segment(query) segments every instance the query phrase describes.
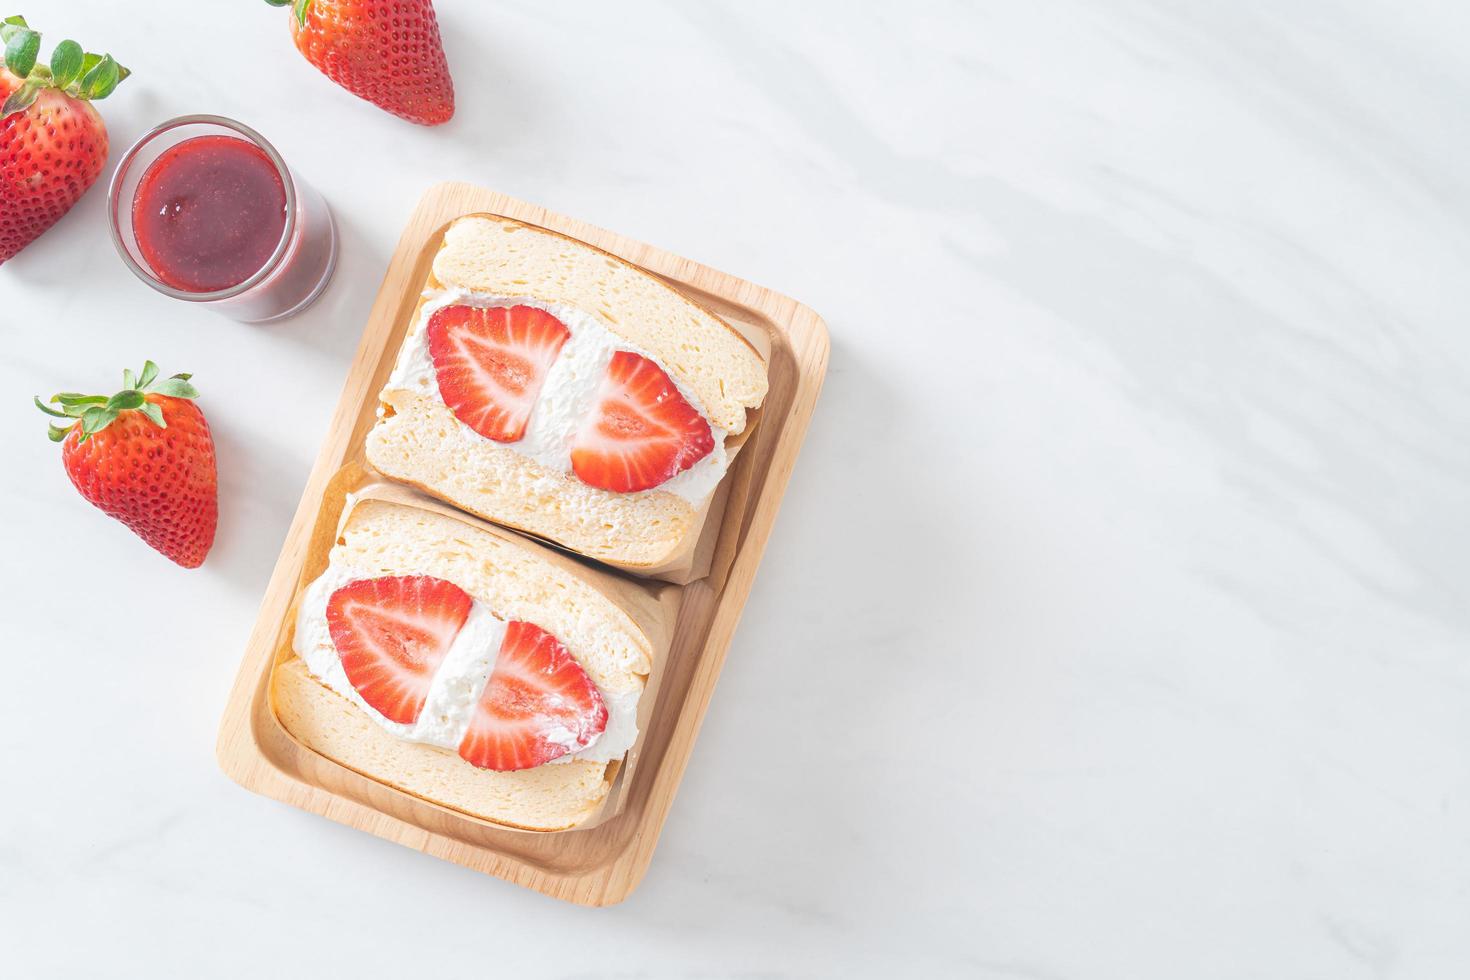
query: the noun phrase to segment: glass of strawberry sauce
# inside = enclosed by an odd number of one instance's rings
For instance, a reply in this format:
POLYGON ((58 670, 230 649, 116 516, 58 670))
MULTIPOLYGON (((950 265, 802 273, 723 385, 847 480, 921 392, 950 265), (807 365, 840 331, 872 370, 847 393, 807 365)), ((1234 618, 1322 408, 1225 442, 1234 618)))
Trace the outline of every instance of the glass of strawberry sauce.
POLYGON ((260 322, 284 318, 304 310, 321 294, 335 267, 338 246, 335 225, 323 197, 292 172, 275 148, 252 128, 220 116, 192 115, 169 120, 143 136, 123 155, 108 189, 108 211, 114 243, 126 264, 139 278, 163 294, 203 306, 239 321, 260 322))

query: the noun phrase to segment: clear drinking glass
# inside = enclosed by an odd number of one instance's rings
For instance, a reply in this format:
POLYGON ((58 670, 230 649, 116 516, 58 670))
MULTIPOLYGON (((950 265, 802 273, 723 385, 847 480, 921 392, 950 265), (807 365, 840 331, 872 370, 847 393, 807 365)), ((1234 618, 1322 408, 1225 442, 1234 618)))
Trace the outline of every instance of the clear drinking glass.
POLYGON ((255 130, 237 121, 215 115, 188 115, 166 121, 143 136, 125 152, 114 174, 108 190, 108 213, 114 244, 124 261, 137 277, 159 292, 243 322, 262 322, 286 318, 304 310, 320 295, 334 271, 338 248, 335 224, 324 199, 289 168, 275 148, 255 130), (132 209, 138 184, 150 166, 166 150, 186 140, 207 135, 236 137, 255 144, 275 166, 285 191, 286 219, 280 242, 262 267, 243 281, 227 288, 204 292, 184 291, 168 284, 155 275, 138 244, 133 226, 132 209))

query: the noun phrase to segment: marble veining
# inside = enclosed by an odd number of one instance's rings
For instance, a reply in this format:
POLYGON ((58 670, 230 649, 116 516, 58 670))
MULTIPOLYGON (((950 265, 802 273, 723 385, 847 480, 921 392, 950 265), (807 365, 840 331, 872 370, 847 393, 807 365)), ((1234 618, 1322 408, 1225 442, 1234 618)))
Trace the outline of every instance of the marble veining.
POLYGON ((156 296, 130 277, 107 242, 101 189, 0 273, 4 444, 0 528, 13 556, 0 570, 9 652, 0 759, 13 800, 0 817, 0 934, 16 976, 243 976, 271 966, 293 975, 461 975, 481 964, 520 977, 971 977, 989 980, 1236 980, 1247 978, 1450 980, 1470 972, 1470 158, 1470 11, 1431 0, 978 3, 439 3, 460 116, 435 131, 408 126, 334 89, 291 50, 284 12, 258 4, 154 3, 141 19, 100 0, 24 10, 47 35, 105 46, 136 73, 102 107, 116 153, 159 119, 215 111, 257 126, 332 203, 343 237, 337 280, 308 314, 269 328, 234 325, 156 296), (560 904, 242 792, 213 765, 214 729, 256 609, 400 226, 425 186, 442 179, 473 180, 675 251, 798 297, 828 318, 834 343, 829 379, 753 595, 647 880, 626 904, 594 913, 560 904), (108 386, 145 356, 194 375, 219 448, 222 512, 217 548, 200 572, 178 571, 74 496, 28 395, 108 386))

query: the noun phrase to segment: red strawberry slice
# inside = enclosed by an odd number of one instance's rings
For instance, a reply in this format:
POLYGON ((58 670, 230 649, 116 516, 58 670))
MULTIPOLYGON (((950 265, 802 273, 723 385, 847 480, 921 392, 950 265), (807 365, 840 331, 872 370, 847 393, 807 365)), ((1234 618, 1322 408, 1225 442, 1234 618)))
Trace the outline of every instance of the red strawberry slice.
POLYGON ((548 371, 570 334, 566 326, 548 312, 527 306, 495 307, 448 306, 435 311, 427 326, 427 341, 441 396, 456 417, 484 437, 499 442, 515 442, 523 437, 531 412, 548 371))
POLYGON ((426 699, 432 677, 471 612, 472 598, 455 584, 429 575, 381 577, 354 581, 334 592, 328 600, 326 614, 331 636, 348 679, 364 701, 390 721, 405 724, 415 723, 426 699))
POLYGON ((667 374, 649 359, 627 351, 618 351, 613 357, 598 395, 598 405, 574 440, 571 455, 573 471, 586 484, 618 492, 642 491, 660 485, 713 452, 714 441, 710 426, 680 394, 667 374))
POLYGON ((511 621, 493 670, 458 752, 461 757, 478 768, 505 771, 533 768, 589 745, 606 728, 608 713, 600 692, 562 644, 554 636, 527 621, 511 621))

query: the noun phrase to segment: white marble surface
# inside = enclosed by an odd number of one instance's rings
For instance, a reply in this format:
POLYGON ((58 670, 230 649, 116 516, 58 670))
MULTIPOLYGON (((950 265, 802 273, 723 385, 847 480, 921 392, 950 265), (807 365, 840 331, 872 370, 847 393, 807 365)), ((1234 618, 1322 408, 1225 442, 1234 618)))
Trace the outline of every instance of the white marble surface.
POLYGON ((297 60, 283 14, 258 3, 157 1, 145 15, 104 0, 43 0, 26 11, 45 32, 107 46, 137 73, 104 107, 117 150, 158 119, 194 110, 232 114, 262 129, 332 200, 345 240, 338 279, 311 313, 278 327, 237 326, 155 296, 126 273, 106 240, 101 190, 0 274, 4 465, 0 471, 6 678, 0 738, 0 929, 9 976, 334 974, 355 976, 1160 978, 1460 978, 1470 973, 1470 134, 1470 13, 1450 2, 989 2, 906 5, 499 3, 440 0, 461 107, 451 126, 421 131, 348 98, 297 60), (443 178, 470 179, 652 242, 798 296, 830 320, 832 370, 785 508, 651 872, 628 903, 601 912, 572 908, 245 793, 214 767, 214 729, 248 629, 391 247, 421 190, 443 178), (219 442, 223 514, 217 547, 203 571, 178 571, 73 496, 30 394, 107 385, 146 356, 195 374, 219 442))

